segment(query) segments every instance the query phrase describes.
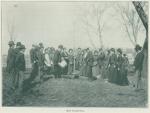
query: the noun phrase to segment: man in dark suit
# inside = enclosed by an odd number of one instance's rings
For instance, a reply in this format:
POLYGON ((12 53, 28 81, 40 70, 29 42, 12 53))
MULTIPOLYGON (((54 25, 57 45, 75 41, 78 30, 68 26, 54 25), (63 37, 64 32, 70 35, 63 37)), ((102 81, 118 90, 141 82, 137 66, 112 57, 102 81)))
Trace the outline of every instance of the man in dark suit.
POLYGON ((38 77, 39 71, 39 64, 38 53, 39 49, 38 51, 39 47, 35 45, 32 45, 32 49, 30 51, 30 58, 32 66, 32 70, 29 80, 28 78, 29 82, 32 82, 36 77, 37 75, 38 77))
POLYGON ((20 50, 21 44, 22 46, 21 42, 18 42, 16 43, 15 54, 18 54, 20 50))
POLYGON ((13 74, 12 73, 14 70, 15 63, 14 65, 15 57, 15 53, 14 49, 15 45, 13 41, 9 41, 9 44, 8 42, 9 47, 7 59, 7 71, 9 74, 13 74))
POLYGON ((59 45, 58 48, 59 49, 55 51, 54 56, 53 62, 54 66, 54 72, 55 78, 61 78, 61 66, 60 68, 59 64, 61 61, 61 51, 63 50, 63 46, 61 45, 59 45))
POLYGON ((134 61, 135 73, 136 80, 135 81, 135 85, 133 85, 137 88, 135 89, 138 89, 142 87, 141 84, 142 80, 141 79, 142 75, 141 74, 143 65, 144 55, 143 50, 142 52, 142 47, 138 45, 136 45, 135 49, 136 53, 137 53, 134 61))
POLYGON ((32 47, 30 51, 30 59, 32 67, 32 70, 29 78, 25 80, 24 79, 23 88, 23 92, 27 92, 27 89, 28 91, 31 87, 32 89, 32 84, 37 83, 34 81, 39 74, 39 64, 38 53, 39 49, 38 51, 39 47, 36 45, 32 45, 32 47))
MULTIPOLYGON (((18 80, 17 72, 16 67, 16 63, 15 65, 14 69, 15 67, 13 78, 13 84, 14 88, 17 88, 18 86, 17 87, 18 83, 17 84, 18 80)), ((17 42, 16 44, 16 48, 14 49, 15 55, 15 60, 18 55, 19 54, 21 45, 22 45, 21 42, 17 42)))
POLYGON ((16 57, 15 61, 17 74, 18 78, 18 83, 17 81, 18 85, 18 88, 21 93, 24 79, 25 63, 25 59, 24 55, 25 49, 26 49, 24 45, 21 45, 19 49, 20 49, 20 50, 16 57))
POLYGON ((14 49, 15 45, 13 41, 9 41, 8 46, 9 44, 9 48, 7 58, 7 64, 6 71, 8 72, 10 79, 10 84, 12 85, 10 85, 12 89, 15 89, 14 84, 15 68, 15 50, 14 49))

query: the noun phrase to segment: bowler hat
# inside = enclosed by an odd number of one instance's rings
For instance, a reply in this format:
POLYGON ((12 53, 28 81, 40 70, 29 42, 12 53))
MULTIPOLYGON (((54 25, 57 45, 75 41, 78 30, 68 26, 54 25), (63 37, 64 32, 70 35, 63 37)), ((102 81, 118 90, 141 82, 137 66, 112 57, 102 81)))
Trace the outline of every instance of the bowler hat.
POLYGON ((9 41, 8 45, 15 45, 14 41, 9 41))
POLYGON ((116 50, 121 54, 122 54, 122 50, 119 48, 116 50))
POLYGON ((115 52, 115 50, 116 49, 112 48, 109 50, 115 52))
POLYGON ((44 48, 43 43, 39 43, 40 48, 44 48))
POLYGON ((136 50, 141 50, 143 48, 138 44, 136 44, 135 49, 136 50))
POLYGON ((59 45, 58 48, 63 49, 63 45, 59 45))

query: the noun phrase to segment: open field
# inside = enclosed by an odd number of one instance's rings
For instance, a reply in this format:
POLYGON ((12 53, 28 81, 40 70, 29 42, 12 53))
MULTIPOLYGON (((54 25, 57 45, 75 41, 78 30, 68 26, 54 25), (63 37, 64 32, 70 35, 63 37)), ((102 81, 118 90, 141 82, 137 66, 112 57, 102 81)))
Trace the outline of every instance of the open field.
MULTIPOLYGON (((21 95, 17 94, 11 90, 9 88, 9 80, 10 82, 9 76, 4 73, 3 80, 3 106, 34 106, 55 107, 146 107, 148 98, 147 97, 147 90, 141 90, 137 92, 136 92, 132 86, 118 86, 114 84, 108 83, 100 79, 94 81, 90 81, 85 77, 81 77, 78 79, 65 79, 67 78, 56 79, 52 78, 46 81, 41 84, 39 84, 35 87, 34 87, 32 92, 31 92, 26 95, 21 95), (39 93, 36 93, 37 88, 39 91, 39 93)), ((129 75, 131 76, 128 77, 131 82, 133 80, 133 76, 129 75)), ((29 73, 24 76, 28 77, 29 73)))

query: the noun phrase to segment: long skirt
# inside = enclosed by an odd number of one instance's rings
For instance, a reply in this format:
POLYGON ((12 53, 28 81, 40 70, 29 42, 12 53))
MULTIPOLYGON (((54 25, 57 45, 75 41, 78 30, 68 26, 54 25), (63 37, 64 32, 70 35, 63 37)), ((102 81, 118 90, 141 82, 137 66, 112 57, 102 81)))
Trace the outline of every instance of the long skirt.
POLYGON ((86 74, 87 70, 86 72, 87 68, 87 65, 85 64, 81 66, 80 75, 83 76, 87 76, 87 72, 86 74))
POLYGON ((126 69, 122 69, 122 76, 120 85, 127 86, 125 85, 129 85, 129 81, 127 77, 128 71, 126 69))
POLYGON ((55 78, 61 78, 62 70, 62 68, 58 65, 54 65, 54 72, 55 78))
POLYGON ((114 82, 115 83, 118 85, 121 85, 122 81, 122 73, 121 69, 117 69, 117 73, 115 77, 114 82))
POLYGON ((69 75, 73 73, 73 69, 74 65, 72 64, 68 64, 68 75, 69 75))
POLYGON ((107 79, 108 79, 109 71, 110 70, 104 67, 102 73, 102 77, 100 78, 107 79))
POLYGON ((99 67, 100 66, 96 65, 94 67, 93 65, 92 72, 93 76, 95 76, 95 77, 99 75, 99 67))
POLYGON ((115 83, 116 81, 117 71, 116 67, 113 66, 115 65, 111 65, 109 68, 109 72, 108 81, 112 83, 115 83))

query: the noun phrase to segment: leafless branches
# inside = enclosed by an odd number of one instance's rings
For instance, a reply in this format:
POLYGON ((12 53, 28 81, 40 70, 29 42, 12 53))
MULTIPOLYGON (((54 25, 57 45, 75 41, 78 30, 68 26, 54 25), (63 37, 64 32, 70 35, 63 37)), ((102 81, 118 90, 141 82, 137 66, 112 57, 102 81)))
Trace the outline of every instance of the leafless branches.
POLYGON ((103 18, 104 16, 104 14, 106 10, 106 6, 104 4, 103 6, 99 4, 91 4, 87 7, 89 8, 83 9, 82 8, 83 14, 83 16, 81 20, 84 26, 84 30, 85 30, 87 34, 90 39, 90 41, 92 45, 92 46, 96 47, 95 46, 92 40, 92 36, 94 36, 98 37, 100 43, 100 47, 103 48, 104 44, 103 43, 102 34, 105 27, 105 22, 103 18))
POLYGON ((14 31, 15 33, 14 21, 8 21, 7 19, 7 27, 10 38, 11 41, 14 41, 14 31))
POLYGON ((138 15, 137 14, 136 10, 130 5, 133 5, 129 3, 128 2, 126 7, 122 6, 119 4, 117 4, 115 10, 116 8, 116 10, 120 15, 121 19, 120 17, 120 21, 124 27, 125 32, 127 35, 132 44, 135 45, 137 44, 137 40, 138 34, 141 29, 141 25, 142 25, 141 21, 138 15))

